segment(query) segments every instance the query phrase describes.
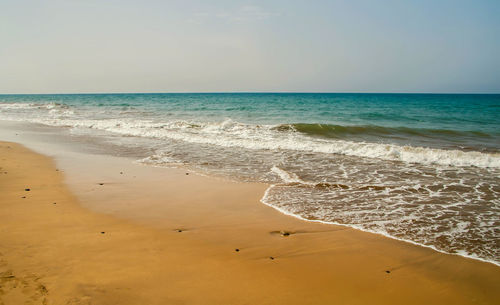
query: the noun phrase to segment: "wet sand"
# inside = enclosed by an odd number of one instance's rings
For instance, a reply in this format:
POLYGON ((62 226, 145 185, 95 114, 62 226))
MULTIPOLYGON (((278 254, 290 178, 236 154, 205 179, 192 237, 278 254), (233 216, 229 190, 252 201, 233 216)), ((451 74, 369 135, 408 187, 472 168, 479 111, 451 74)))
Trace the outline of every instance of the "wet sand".
POLYGON ((425 248, 344 227, 305 222, 282 214, 258 202, 267 185, 232 182, 201 176, 178 169, 164 169, 126 164, 118 158, 89 158, 87 163, 75 159, 72 169, 58 168, 51 158, 35 153, 18 144, 2 142, 0 148, 0 304, 172 304, 499 304, 500 268, 494 265, 452 255, 447 255, 425 248))

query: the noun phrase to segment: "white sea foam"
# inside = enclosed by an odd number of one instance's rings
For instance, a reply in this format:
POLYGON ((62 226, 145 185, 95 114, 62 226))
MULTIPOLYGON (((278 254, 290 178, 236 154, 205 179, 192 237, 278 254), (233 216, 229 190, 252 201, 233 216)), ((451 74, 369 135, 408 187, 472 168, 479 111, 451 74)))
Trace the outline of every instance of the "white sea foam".
MULTIPOLYGON (((358 230, 384 236, 393 239, 428 248, 441 253, 460 256, 485 262, 500 266, 500 262, 490 259, 483 258, 474 253, 463 250, 456 250, 452 253, 446 251, 438 248, 434 245, 415 241, 405 238, 397 237, 384 230, 379 229, 377 230, 370 229, 363 225, 343 223, 335 221, 327 221, 319 219, 308 219, 288 209, 276 205, 269 197, 270 192, 277 186, 275 185, 269 185, 260 201, 265 205, 270 207, 284 214, 304 221, 335 225, 352 228, 358 230)), ((461 230, 465 224, 464 224, 457 230, 461 230)))
POLYGON ((375 158, 413 163, 455 166, 500 167, 500 154, 446 150, 388 144, 367 143, 338 140, 326 140, 314 139, 295 133, 284 134, 276 132, 269 126, 259 126, 242 124, 225 121, 221 123, 191 123, 179 121, 165 123, 109 121, 82 121, 58 122, 52 121, 50 125, 61 125, 94 128, 126 135, 173 139, 202 144, 210 144, 227 147, 241 147, 249 149, 290 150, 332 154, 338 154, 361 157, 375 158))
POLYGON ((257 150, 287 150, 331 154, 338 154, 359 157, 398 161, 412 163, 462 167, 471 166, 486 168, 500 168, 500 154, 471 151, 448 150, 391 144, 370 143, 341 140, 312 138, 292 130, 284 131, 277 131, 274 125, 256 125, 239 123, 229 119, 217 122, 192 122, 180 120, 170 121, 147 120, 132 118, 99 120, 82 117, 75 117, 73 112, 58 104, 0 104, 0 110, 17 109, 43 109, 48 110, 46 114, 36 117, 15 117, 0 113, 4 119, 27 121, 55 126, 86 128, 101 130, 127 136, 131 136, 179 140, 195 143, 216 145, 224 147, 238 147, 257 150))
POLYGON ((290 173, 276 166, 271 167, 271 171, 278 175, 285 183, 298 183, 306 185, 311 185, 313 184, 304 181, 299 178, 296 174, 292 173, 290 173))

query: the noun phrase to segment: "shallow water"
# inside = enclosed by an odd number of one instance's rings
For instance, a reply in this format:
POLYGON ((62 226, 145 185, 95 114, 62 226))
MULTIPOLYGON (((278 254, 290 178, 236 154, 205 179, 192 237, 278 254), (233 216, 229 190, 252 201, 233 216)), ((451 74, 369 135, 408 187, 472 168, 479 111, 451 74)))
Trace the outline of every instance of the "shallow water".
POLYGON ((109 144, 110 153, 127 151, 140 157, 138 162, 163 166, 185 166, 212 175, 220 175, 244 181, 262 181, 272 184, 261 201, 284 212, 301 218, 347 225, 428 246, 447 253, 454 253, 500 264, 500 95, 341 94, 111 94, 107 95, 0 95, 0 119, 36 123, 59 127, 69 131, 77 138, 95 139, 96 143, 109 144))

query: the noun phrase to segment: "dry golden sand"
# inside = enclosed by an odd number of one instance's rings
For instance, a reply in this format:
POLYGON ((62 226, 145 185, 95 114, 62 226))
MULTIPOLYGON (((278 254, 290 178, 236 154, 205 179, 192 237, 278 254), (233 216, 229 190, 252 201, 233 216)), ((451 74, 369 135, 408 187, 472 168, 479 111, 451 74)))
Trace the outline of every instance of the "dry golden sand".
POLYGON ((96 183, 92 188, 110 188, 98 196, 89 191, 86 200, 95 206, 107 204, 102 198, 121 205, 114 205, 114 209, 125 209, 133 204, 147 210, 151 192, 156 197, 161 196, 165 204, 160 216, 149 224, 147 218, 134 220, 111 216, 82 207, 81 202, 67 189, 62 172, 57 171, 52 160, 13 143, 0 143, 0 304, 498 304, 500 300, 500 268, 493 265, 442 253, 375 235, 343 227, 303 222, 258 203, 266 185, 227 182, 185 173, 178 170, 169 170, 161 187, 137 183, 122 184, 121 188, 109 182, 96 183), (272 232, 281 230, 291 231, 290 237, 272 232))

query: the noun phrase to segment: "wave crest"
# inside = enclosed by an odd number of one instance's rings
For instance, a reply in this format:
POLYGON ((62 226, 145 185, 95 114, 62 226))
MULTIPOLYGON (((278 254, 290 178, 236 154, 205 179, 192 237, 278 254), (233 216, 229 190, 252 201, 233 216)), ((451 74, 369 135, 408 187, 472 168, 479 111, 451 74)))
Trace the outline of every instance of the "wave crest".
POLYGON ((273 130, 280 131, 291 131, 298 132, 313 136, 321 136, 326 138, 341 139, 351 136, 359 135, 382 136, 409 136, 432 137, 447 137, 451 136, 470 137, 476 137, 491 138, 492 136, 487 133, 479 131, 462 131, 442 129, 411 128, 407 127, 388 127, 372 125, 355 125, 351 126, 347 125, 321 124, 296 123, 294 124, 283 124, 273 127, 273 130))

